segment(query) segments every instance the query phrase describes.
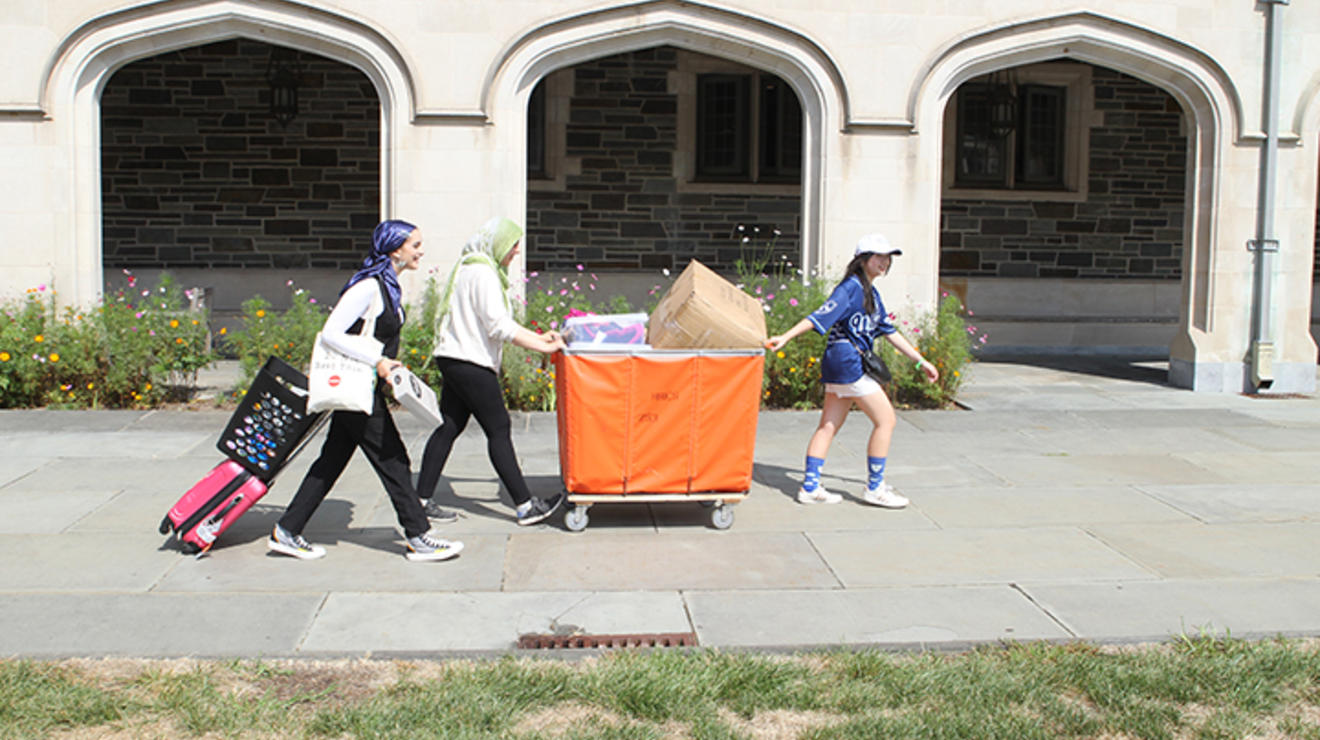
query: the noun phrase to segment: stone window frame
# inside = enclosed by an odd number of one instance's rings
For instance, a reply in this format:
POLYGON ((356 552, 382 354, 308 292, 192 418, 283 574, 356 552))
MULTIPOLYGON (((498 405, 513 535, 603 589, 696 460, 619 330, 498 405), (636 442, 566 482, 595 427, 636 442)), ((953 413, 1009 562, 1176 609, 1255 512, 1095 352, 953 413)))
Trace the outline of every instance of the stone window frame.
MULTIPOLYGON (((543 118, 545 123, 544 170, 540 173, 528 172, 527 179, 528 186, 533 189, 566 190, 566 176, 581 174, 581 158, 566 156, 567 125, 570 119, 574 72, 572 68, 561 68, 547 74, 536 84, 545 86, 543 100, 545 108, 543 118)), ((532 97, 529 93, 528 102, 530 106, 532 97)))
POLYGON ((1089 195, 1089 146, 1090 130, 1100 122, 1095 108, 1091 64, 1045 62, 1012 68, 1017 85, 1043 85, 1066 88, 1064 147, 1064 183, 1062 189, 983 188, 955 186, 956 148, 957 143, 958 95, 956 90, 947 100, 943 121, 941 194, 944 198, 1011 201, 1034 200, 1039 201, 1084 202, 1089 195))
POLYGON ((676 130, 673 172, 678 192, 723 194, 730 193, 776 195, 797 195, 803 192, 804 182, 760 181, 756 180, 758 123, 759 107, 755 98, 750 101, 751 131, 752 140, 749 144, 750 167, 753 173, 750 180, 732 181, 713 181, 697 177, 696 147, 697 139, 697 80, 700 75, 713 74, 757 75, 774 72, 716 57, 693 53, 680 49, 677 55, 677 67, 668 75, 668 91, 676 97, 676 130))

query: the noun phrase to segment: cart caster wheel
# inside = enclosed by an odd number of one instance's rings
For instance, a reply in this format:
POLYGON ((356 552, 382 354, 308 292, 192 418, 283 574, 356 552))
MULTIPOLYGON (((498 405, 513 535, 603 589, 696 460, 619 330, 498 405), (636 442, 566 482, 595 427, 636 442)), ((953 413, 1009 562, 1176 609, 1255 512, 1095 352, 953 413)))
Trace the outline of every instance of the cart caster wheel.
POLYGON ((583 531, 588 526, 589 520, 587 511, 587 507, 579 506, 572 506, 565 514, 565 525, 570 531, 577 532, 583 531))
POLYGON ((194 543, 186 541, 182 543, 181 549, 184 555, 195 555, 201 551, 200 547, 194 543))
POLYGON ((734 517, 732 507, 724 504, 715 507, 711 513, 711 523, 716 529, 723 530, 727 530, 732 526, 734 517))
POLYGON ((159 533, 163 535, 169 534, 173 526, 174 525, 167 514, 162 520, 159 526, 159 533))

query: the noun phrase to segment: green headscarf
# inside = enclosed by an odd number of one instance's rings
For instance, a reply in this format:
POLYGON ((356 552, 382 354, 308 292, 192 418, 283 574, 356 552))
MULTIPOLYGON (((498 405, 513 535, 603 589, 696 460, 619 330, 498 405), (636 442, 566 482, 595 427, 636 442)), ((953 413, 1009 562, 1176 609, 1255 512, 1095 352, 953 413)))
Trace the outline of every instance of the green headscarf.
POLYGON ((489 220, 463 244, 460 259, 451 270, 440 298, 436 321, 437 334, 443 329, 452 309, 453 294, 459 271, 464 266, 470 264, 484 264, 494 270, 499 277, 506 307, 511 308, 508 292, 509 282, 507 267, 501 263, 517 243, 523 234, 522 228, 509 219, 497 217, 489 220))

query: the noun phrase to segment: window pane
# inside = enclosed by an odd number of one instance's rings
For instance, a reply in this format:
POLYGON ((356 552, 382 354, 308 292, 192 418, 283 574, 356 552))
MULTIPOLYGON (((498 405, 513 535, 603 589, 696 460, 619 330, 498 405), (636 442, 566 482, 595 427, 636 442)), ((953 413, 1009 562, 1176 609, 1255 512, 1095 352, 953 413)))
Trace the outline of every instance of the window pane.
POLYGON ((697 175, 746 176, 748 172, 747 150, 749 146, 748 103, 750 86, 749 75, 699 75, 697 83, 697 175))
POLYGON ((1062 187, 1064 183, 1064 139, 1066 88, 1036 85, 1023 85, 1019 92, 1020 116, 1018 135, 1017 179, 1019 187, 1062 187))
POLYGON ((991 103, 988 88, 984 85, 968 83, 962 86, 958 93, 957 116, 955 184, 961 186, 990 187, 1007 187, 1006 137, 996 136, 991 131, 991 103))
POLYGON ((796 181, 800 180, 802 148, 802 110, 796 95, 784 81, 771 75, 762 75, 760 94, 760 153, 759 168, 763 179, 767 178, 796 181))
POLYGON ((543 77, 536 85, 530 97, 528 108, 527 133, 527 168, 529 175, 542 177, 546 176, 546 111, 545 80, 543 77))

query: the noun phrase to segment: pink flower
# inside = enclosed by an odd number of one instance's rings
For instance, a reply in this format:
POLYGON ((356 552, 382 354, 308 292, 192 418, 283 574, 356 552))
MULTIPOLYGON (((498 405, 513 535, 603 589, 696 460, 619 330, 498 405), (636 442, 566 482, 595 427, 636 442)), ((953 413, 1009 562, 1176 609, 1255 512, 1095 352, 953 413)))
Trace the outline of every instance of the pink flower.
POLYGON ((556 320, 552 320, 550 323, 550 328, 553 329, 557 328, 559 322, 556 320))
POLYGON ((590 283, 592 284, 589 284, 589 288, 594 291, 596 288, 595 284, 594 283, 590 283))
POLYGON ((45 291, 47 286, 44 284, 40 284, 37 289, 40 293, 45 291))
POLYGON ((981 338, 980 336, 979 342, 983 344, 987 342, 987 338, 986 336, 982 336, 981 338))
POLYGON ((914 327, 913 329, 913 333, 916 334, 920 334, 922 330, 918 327, 914 327))
POLYGON ((580 263, 576 265, 576 269, 580 272, 584 270, 584 265, 580 263))
POLYGON ((144 297, 151 295, 149 290, 145 290, 140 293, 144 297))
POLYGON ((539 274, 539 272, 535 271, 534 271, 530 273, 530 277, 537 277, 539 274))
POLYGON ((970 310, 968 310, 967 313, 968 316, 974 316, 974 312, 970 310))
POLYGON ((317 302, 315 298, 309 298, 309 303, 312 304, 316 304, 317 302))
POLYGON ((553 307, 549 306, 546 307, 546 312, 549 313, 550 313, 553 311, 553 307))
POLYGON ((789 301, 790 306, 797 306, 798 302, 796 298, 790 298, 789 301))
POLYGON ((775 294, 769 294, 765 297, 767 301, 773 301, 775 296, 775 294))
POLYGON ((598 279, 596 275, 597 274, 591 273, 590 276, 593 281, 598 280, 598 279))
POLYGON ((561 296, 567 295, 568 292, 567 289, 562 289, 559 293, 560 297, 561 296))

